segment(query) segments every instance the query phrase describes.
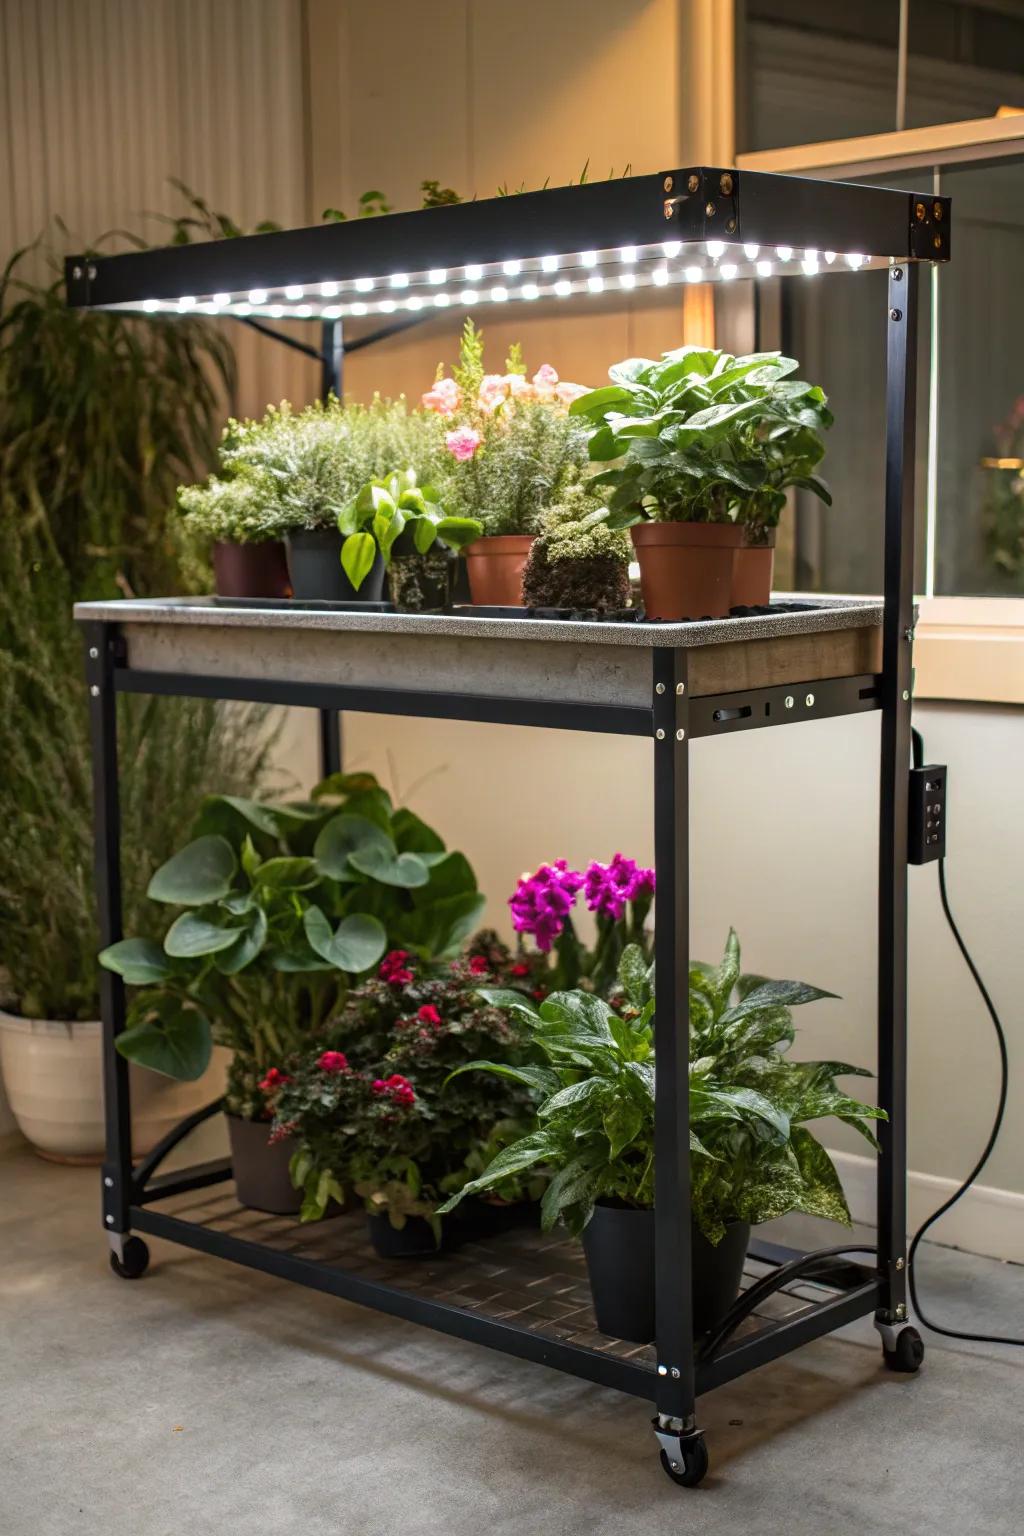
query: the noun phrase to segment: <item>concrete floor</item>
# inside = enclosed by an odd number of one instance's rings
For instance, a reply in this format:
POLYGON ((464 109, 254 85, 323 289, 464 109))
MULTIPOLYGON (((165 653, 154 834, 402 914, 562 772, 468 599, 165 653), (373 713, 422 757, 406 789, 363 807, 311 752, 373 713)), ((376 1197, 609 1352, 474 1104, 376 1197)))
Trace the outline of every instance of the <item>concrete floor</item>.
MULTIPOLYGON (((871 1324, 860 1323, 701 1400, 700 1418, 710 1444, 711 1472, 699 1491, 677 1490, 658 1468, 646 1404, 162 1243, 152 1241, 153 1265, 141 1283, 113 1278, 99 1226, 96 1172, 50 1167, 22 1149, 0 1160, 0 1532, 4 1536, 254 1536, 404 1536, 443 1531, 449 1536, 651 1536, 679 1532, 848 1536, 859 1530, 894 1536, 994 1536, 1022 1530, 1024 1365, 1021 1352, 928 1339, 929 1359, 918 1378, 886 1372, 871 1324)), ((1024 1269, 931 1247, 922 1265, 922 1288, 944 1319, 1024 1331, 1024 1269)))

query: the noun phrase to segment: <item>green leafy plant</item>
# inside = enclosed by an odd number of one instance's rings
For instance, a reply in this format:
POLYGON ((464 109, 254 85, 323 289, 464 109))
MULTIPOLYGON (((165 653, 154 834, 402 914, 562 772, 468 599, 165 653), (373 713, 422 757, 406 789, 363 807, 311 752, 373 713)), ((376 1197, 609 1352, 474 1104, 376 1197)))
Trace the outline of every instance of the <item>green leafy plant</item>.
MULTIPOLYGON (((213 462, 223 395, 234 383, 234 359, 228 343, 215 329, 183 316, 172 321, 66 307, 59 269, 64 230, 58 221, 53 239, 12 256, 0 277, 0 649, 0 716, 4 721, 4 768, 0 781, 0 1004, 33 1018, 96 1019, 99 1011, 88 698, 83 679, 81 634, 71 618, 73 601, 188 590, 169 516, 178 480, 213 462), (40 261, 55 269, 52 278, 32 279, 40 261)), ((128 931, 147 932, 146 882, 186 835, 198 799, 216 785, 234 791, 261 782, 272 737, 264 710, 195 701, 130 697, 118 701, 122 836, 130 855, 123 860, 123 907, 128 931)))
POLYGON ((607 526, 607 510, 584 483, 567 486, 562 501, 541 514, 539 534, 532 543, 523 576, 523 599, 528 606, 615 609, 627 607, 630 601, 628 567, 632 554, 627 533, 607 526))
POLYGON ((201 1075, 214 1042, 231 1047, 237 1063, 230 1100, 237 1112, 263 1111, 252 1085, 318 1027, 343 998, 351 979, 376 965, 390 942, 428 958, 455 953, 483 909, 473 872, 462 854, 448 851, 436 833, 406 808, 396 808, 371 774, 339 775, 323 780, 309 801, 279 803, 216 795, 205 801, 189 842, 153 874, 147 893, 152 901, 180 909, 159 943, 148 937, 127 938, 101 952, 101 963, 141 990, 132 1003, 128 1028, 117 1038, 118 1049, 131 1060, 184 1081, 201 1075))
MULTIPOLYGON (((832 995, 800 982, 741 977, 739 943, 731 931, 721 966, 695 966, 690 973, 690 1160, 694 1220, 710 1242, 718 1243, 732 1221, 760 1223, 797 1209, 849 1223, 849 1213, 833 1163, 805 1122, 832 1115, 852 1125, 876 1146, 867 1122, 883 1113, 844 1094, 834 1078, 864 1072, 839 1062, 789 1062, 786 1052, 794 1036, 790 1008, 832 995)), ((578 991, 553 994, 538 1005, 518 994, 484 989, 484 999, 517 1015, 544 1059, 542 1065, 519 1067, 484 1060, 458 1069, 509 1072, 541 1095, 537 1129, 497 1155, 485 1172, 454 1195, 442 1210, 508 1176, 541 1165, 554 1172, 540 1208, 545 1230, 561 1220, 578 1236, 599 1200, 646 1209, 654 1200, 655 1002, 651 969, 638 947, 624 952, 620 968, 621 999, 616 1009, 598 996, 578 991)))
POLYGON ((259 542, 277 535, 275 531, 267 532, 266 499, 257 478, 243 475, 227 479, 212 474, 205 483, 179 486, 177 500, 187 540, 200 545, 221 541, 240 543, 259 542))
POLYGON ((353 587, 358 591, 373 565, 379 549, 386 567, 390 565, 393 548, 404 531, 408 531, 418 555, 426 555, 436 541, 457 552, 482 534, 482 524, 476 519, 447 516, 436 488, 418 485, 415 469, 409 468, 368 482, 338 516, 338 527, 344 538, 341 553, 341 563, 353 587))
MULTIPOLYGON (((463 1079, 447 1092, 444 1084, 454 1068, 487 1050, 513 1062, 523 1055, 517 1024, 506 1012, 482 1002, 476 991, 482 979, 513 985, 512 958, 492 934, 478 934, 459 963, 442 969, 422 965, 405 950, 389 954, 377 977, 360 983, 320 1033, 315 1046, 286 1062, 273 1096, 276 1134, 289 1134, 297 1143, 292 1162, 293 1182, 304 1191, 303 1220, 320 1219, 331 1196, 340 1201, 353 1188, 371 1213, 387 1213, 393 1225, 401 1228, 410 1215, 422 1215, 437 1225, 436 1208, 444 1194, 467 1180, 506 1141, 518 1137, 533 1119, 530 1093, 515 1081, 502 1077, 463 1079)), ((513 1179, 498 1192, 504 1200, 523 1198, 528 1192, 513 1179)))
POLYGON ((757 533, 777 524, 790 485, 810 490, 830 505, 829 488, 814 471, 825 451, 820 432, 833 422, 821 388, 789 377, 799 364, 773 351, 740 357, 712 349, 687 345, 663 354, 660 360, 633 357, 609 369, 610 383, 572 402, 570 412, 591 422, 589 457, 599 463, 621 461, 593 478, 592 489, 609 487, 609 525, 622 528, 648 518, 655 521, 742 522, 757 533))

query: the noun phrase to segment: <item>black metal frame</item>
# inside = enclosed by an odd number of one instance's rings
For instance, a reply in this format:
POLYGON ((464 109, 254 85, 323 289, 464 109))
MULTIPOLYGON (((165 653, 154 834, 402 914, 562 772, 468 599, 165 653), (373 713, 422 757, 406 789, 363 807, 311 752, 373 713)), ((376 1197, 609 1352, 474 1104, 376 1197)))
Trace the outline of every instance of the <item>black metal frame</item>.
MULTIPOLYGON (((661 1430, 692 1434, 696 1396, 864 1315, 889 1329, 905 1318, 907 780, 910 732, 917 268, 912 264, 891 267, 887 304, 887 405, 883 673, 690 699, 686 648, 652 648, 650 707, 510 699, 504 696, 155 673, 131 668, 115 623, 85 622, 93 752, 97 882, 102 943, 121 938, 120 841, 117 754, 117 694, 135 692, 258 700, 319 710, 322 767, 328 773, 340 766, 337 713, 344 709, 649 736, 653 744, 655 858, 659 894, 655 960, 660 1021, 655 1113, 657 1366, 547 1339, 525 1328, 290 1254, 153 1208, 167 1198, 229 1178, 225 1161, 154 1178, 156 1167, 198 1117, 180 1127, 137 1169, 131 1163, 128 1067, 114 1045, 125 1023, 124 982, 101 971, 107 1142, 103 1178, 103 1221, 116 1247, 133 1228, 653 1400, 661 1430), (845 1264, 832 1273, 836 1294, 796 1316, 727 1342, 710 1360, 696 1358, 692 1330, 688 1125, 689 747, 692 738, 881 709, 878 899, 878 1061, 882 1151, 878 1167, 879 1232, 876 1267, 845 1264)), ((737 220, 729 235, 770 243, 792 240, 893 253, 914 253, 914 199, 878 189, 702 170, 515 198, 517 249, 524 254, 555 248, 637 239, 656 190, 661 234, 668 217, 702 239, 716 219, 737 220), (722 188, 732 175, 724 210, 708 211, 710 177, 722 188), (671 200, 666 180, 685 186, 696 177, 697 191, 671 200)), ((412 216, 107 259, 71 290, 71 302, 105 303, 137 296, 180 292, 184 270, 194 291, 305 277, 379 268, 410 217, 423 265, 493 257, 510 208, 503 201, 432 210, 430 220, 412 216)), ((768 1263, 784 1264, 791 1254, 759 1245, 768 1263)), ((948 256, 949 204, 942 203, 941 221, 948 256)))

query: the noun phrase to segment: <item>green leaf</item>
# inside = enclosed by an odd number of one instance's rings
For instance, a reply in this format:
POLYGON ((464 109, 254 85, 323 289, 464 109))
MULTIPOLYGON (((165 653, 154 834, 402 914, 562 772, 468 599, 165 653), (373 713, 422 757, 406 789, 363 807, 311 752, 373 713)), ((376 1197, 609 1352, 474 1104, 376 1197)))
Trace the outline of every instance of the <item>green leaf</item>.
POLYGON ((179 1081, 195 1081, 206 1071, 212 1055, 212 1037, 209 1023, 204 1014, 191 1007, 183 1007, 177 1000, 161 999, 158 1012, 129 1027, 118 1035, 115 1042, 118 1051, 131 1062, 179 1081))
POLYGON ((268 926, 266 914, 260 907, 253 912, 248 926, 237 938, 232 946, 226 950, 217 954, 215 962, 217 969, 223 974, 234 975, 248 967, 261 953, 266 943, 268 926))
POLYGON ((354 589, 358 591, 373 567, 377 553, 377 545, 372 534, 365 532, 357 532, 349 535, 343 543, 341 553, 341 564, 354 589))
POLYGON ((374 844, 355 849, 349 856, 349 866, 367 877, 398 888, 409 889, 426 886, 431 877, 431 872, 421 858, 413 853, 396 854, 393 843, 390 847, 374 844))
POLYGON ((188 844, 155 872, 149 883, 146 894, 152 900, 174 905, 195 906, 218 900, 229 893, 237 868, 235 854, 227 840, 220 835, 202 836, 188 844))
POLYGON ((799 1201, 799 1208, 808 1213, 837 1221, 848 1226, 852 1225, 848 1204, 836 1169, 827 1151, 807 1129, 797 1125, 792 1132, 792 1146, 804 1183, 804 1188, 799 1201))
POLYGON ((539 1014, 537 1004, 524 994, 513 989, 489 988, 480 988, 477 995, 491 1006, 515 1013, 532 1025, 537 1025, 539 1014))
POLYGON ((121 975, 128 985, 143 986, 161 982, 173 973, 164 952, 159 945, 148 939, 134 938, 121 941, 105 948, 98 956, 100 963, 107 969, 121 975))
POLYGON ((482 1174, 467 1184, 438 1209, 438 1214, 444 1214, 453 1209, 465 1196, 491 1187, 511 1175, 518 1173, 543 1161, 554 1152, 554 1144, 548 1132, 543 1130, 534 1132, 499 1152, 482 1174))
POLYGON ((595 1170, 579 1159, 572 1159, 559 1169, 545 1191, 541 1203, 541 1225, 543 1230, 548 1231, 560 1220, 569 1207, 583 1204, 585 1208, 582 1214, 583 1220, 570 1224, 575 1233, 588 1219, 599 1184, 595 1170))
POLYGON ((437 536, 453 550, 460 551, 475 542, 483 533, 483 525, 478 519, 450 516, 444 516, 435 525, 437 536))
POLYGON ((541 1004, 539 1011, 544 1036, 564 1034, 572 1041, 590 1041, 613 1047, 615 1043, 608 1021, 611 1010, 603 1000, 595 995, 577 991, 551 993, 541 1004))
POLYGON ((561 1079, 559 1073, 551 1068, 527 1064, 518 1066, 507 1063, 476 1060, 462 1065, 451 1072, 445 1080, 446 1083, 454 1078, 467 1072, 476 1070, 487 1071, 519 1083, 540 1094, 549 1095, 557 1092, 561 1079))
POLYGON ((603 1127, 609 1142, 609 1155, 612 1160, 619 1158, 623 1152, 640 1134, 647 1122, 639 1106, 633 1100, 619 1099, 609 1106, 604 1115, 603 1127))
POLYGON ((239 926, 228 926, 192 912, 185 912, 178 917, 168 930, 164 940, 165 953, 173 957, 191 959, 228 949, 235 943, 243 929, 239 926))
POLYGON ((334 879, 341 880, 352 878, 349 863, 351 854, 379 847, 392 860, 395 856, 395 846, 388 834, 378 825, 364 817, 342 812, 327 822, 318 835, 314 847, 314 856, 322 872, 334 879))
POLYGON ((601 1078, 594 1076, 569 1084, 559 1089, 541 1105, 538 1112, 541 1119, 546 1119, 567 1109, 573 1108, 608 1089, 608 1083, 601 1078))
POLYGON ((633 400, 632 390, 617 384, 613 384, 595 389, 573 401, 569 407, 569 415, 574 416, 585 416, 597 418, 607 410, 629 406, 633 400))
POLYGON ((400 852, 412 852, 420 855, 446 852, 445 844, 438 834, 409 809, 402 807, 395 812, 391 822, 396 849, 400 852))
POLYGON ((252 877, 257 885, 274 890, 303 890, 315 885, 320 878, 321 872, 316 861, 310 857, 276 857, 259 864, 252 877))
POLYGON ((379 961, 387 947, 387 933, 378 919, 366 914, 353 914, 343 919, 336 931, 332 932, 329 921, 320 908, 313 906, 304 913, 303 926, 308 941, 313 952, 341 971, 357 974, 367 970, 379 961))
POLYGON ((748 1014, 767 1007, 793 1007, 824 998, 836 998, 835 994, 798 981, 777 980, 765 982, 749 991, 740 1002, 735 1005, 722 1016, 721 1023, 728 1024, 748 1014))
POLYGON ((651 989, 648 977, 649 966, 639 945, 631 944, 625 947, 619 962, 618 976, 628 999, 635 1007, 642 1007, 649 998, 651 989))

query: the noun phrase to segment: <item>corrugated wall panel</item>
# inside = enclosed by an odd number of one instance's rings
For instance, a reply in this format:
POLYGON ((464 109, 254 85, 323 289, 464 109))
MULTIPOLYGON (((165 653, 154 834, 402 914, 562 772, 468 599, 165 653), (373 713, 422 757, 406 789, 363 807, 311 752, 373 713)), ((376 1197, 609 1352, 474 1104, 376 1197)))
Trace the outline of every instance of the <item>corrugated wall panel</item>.
MULTIPOLYGON (((174 175, 246 227, 265 217, 289 226, 308 222, 302 15, 302 0, 81 0, 0 0, 0 262, 17 246, 35 239, 57 214, 67 223, 77 244, 92 241, 105 231, 124 226, 159 242, 162 225, 149 215, 180 212, 183 202, 167 181, 174 175)), ((285 396, 301 402, 315 393, 319 377, 315 366, 237 326, 232 328, 242 388, 232 407, 249 413, 285 396)))

